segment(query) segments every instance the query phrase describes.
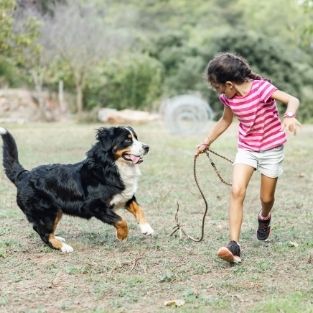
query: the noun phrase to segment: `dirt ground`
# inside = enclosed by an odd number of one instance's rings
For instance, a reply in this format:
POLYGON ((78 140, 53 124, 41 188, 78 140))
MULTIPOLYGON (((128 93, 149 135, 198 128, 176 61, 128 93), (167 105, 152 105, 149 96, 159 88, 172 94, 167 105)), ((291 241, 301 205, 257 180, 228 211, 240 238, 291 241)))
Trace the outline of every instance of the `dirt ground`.
MULTIPOLYGON (((195 243, 182 236, 169 236, 173 229, 177 200, 180 205, 180 220, 188 233, 195 237, 199 236, 204 205, 193 179, 193 154, 196 146, 205 135, 184 137, 172 136, 158 122, 135 127, 140 139, 150 145, 150 151, 141 167, 142 172, 137 197, 156 233, 153 237, 142 236, 132 216, 122 210, 120 214, 128 220, 130 231, 128 241, 117 242, 113 228, 95 219, 89 221, 67 216, 62 219, 57 231, 74 249, 73 253, 63 254, 44 245, 28 223, 15 202, 16 190, 0 169, 0 312, 54 313, 63 312, 92 312, 97 313, 134 312, 289 312, 313 312, 313 198, 312 191, 313 171, 313 125, 305 125, 296 137, 290 135, 285 150, 284 174, 279 180, 273 212, 272 233, 268 242, 259 242, 256 238, 257 215, 260 208, 259 197, 259 173, 255 173, 249 186, 245 204, 245 211, 241 240, 243 263, 233 266, 225 263, 216 257, 216 252, 219 247, 226 244, 228 239, 227 208, 230 189, 219 181, 205 156, 199 158, 197 169, 200 184, 208 201, 209 210, 205 225, 205 236, 203 242, 195 243), (165 301, 180 300, 171 305, 166 307, 165 301)), ((3 125, 12 132, 18 144, 20 160, 24 167, 29 169, 40 164, 53 163, 73 163, 81 160, 94 142, 95 129, 101 126, 101 125, 47 124, 3 125)), ((211 147, 231 159, 236 150, 236 124, 211 147)), ((227 181, 231 179, 231 165, 216 157, 216 164, 227 181)))

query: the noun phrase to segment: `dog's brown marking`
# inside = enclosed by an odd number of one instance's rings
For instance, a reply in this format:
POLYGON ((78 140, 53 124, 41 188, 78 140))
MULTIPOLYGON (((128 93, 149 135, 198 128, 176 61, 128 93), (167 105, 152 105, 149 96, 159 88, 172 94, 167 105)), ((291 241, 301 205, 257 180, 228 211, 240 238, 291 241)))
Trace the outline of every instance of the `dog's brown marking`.
POLYGON ((58 210, 55 220, 53 224, 53 230, 51 234, 49 234, 48 239, 49 242, 51 246, 55 249, 56 249, 60 250, 62 247, 62 242, 55 238, 55 233, 54 235, 57 226, 62 217, 62 211, 60 210, 58 210))
POLYGON ((62 243, 62 242, 57 239, 56 239, 54 234, 50 234, 48 238, 48 240, 50 244, 54 249, 61 250, 63 244, 62 243))
POLYGON ((144 213, 142 209, 138 204, 136 201, 133 201, 127 206, 127 210, 134 215, 134 216, 136 220, 139 224, 143 224, 147 223, 145 219, 144 213))
POLYGON ((125 153, 129 152, 129 148, 124 148, 126 149, 116 150, 114 154, 115 160, 116 160, 121 157, 122 157, 123 153, 125 153))
POLYGON ((119 240, 123 240, 127 238, 128 234, 128 226, 126 221, 125 220, 121 220, 115 224, 114 225, 115 229, 116 227, 116 235, 119 240))
POLYGON ((60 210, 58 210, 53 226, 53 233, 55 233, 56 228, 58 224, 62 217, 62 211, 60 210))

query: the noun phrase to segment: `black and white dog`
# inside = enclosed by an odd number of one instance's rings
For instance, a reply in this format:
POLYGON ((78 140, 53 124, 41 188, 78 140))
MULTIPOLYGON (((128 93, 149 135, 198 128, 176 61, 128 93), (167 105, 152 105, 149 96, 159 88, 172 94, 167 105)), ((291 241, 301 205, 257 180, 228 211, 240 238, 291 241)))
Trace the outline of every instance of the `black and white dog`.
POLYGON ((128 233, 128 227, 126 221, 116 214, 115 210, 124 207, 134 215, 143 234, 150 235, 154 232, 150 225, 146 222, 143 211, 136 201, 135 195, 140 172, 138 164, 143 161, 143 157, 149 150, 149 146, 137 140, 137 135, 131 127, 98 128, 96 137, 97 141, 87 153, 87 157, 83 161, 73 164, 61 164, 41 165, 29 171, 23 168, 19 161, 17 147, 13 137, 5 128, 0 128, 0 133, 3 140, 3 165, 7 176, 15 185, 17 189, 17 203, 43 241, 51 247, 64 252, 72 252, 73 248, 65 243, 64 238, 55 236, 55 231, 63 213, 88 219, 95 217, 105 223, 113 225, 116 229, 116 235, 119 240, 127 239, 128 233))

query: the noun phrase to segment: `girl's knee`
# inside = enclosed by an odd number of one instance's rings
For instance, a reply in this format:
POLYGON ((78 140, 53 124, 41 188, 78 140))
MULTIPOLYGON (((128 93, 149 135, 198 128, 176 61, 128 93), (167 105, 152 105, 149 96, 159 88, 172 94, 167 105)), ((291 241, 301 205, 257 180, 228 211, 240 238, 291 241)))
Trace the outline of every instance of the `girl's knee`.
POLYGON ((233 186, 232 188, 231 195, 233 199, 242 199, 242 201, 245 197, 246 193, 246 188, 238 186, 233 186))
POLYGON ((263 205, 270 205, 274 203, 275 199, 273 196, 262 196, 261 195, 260 200, 263 205))

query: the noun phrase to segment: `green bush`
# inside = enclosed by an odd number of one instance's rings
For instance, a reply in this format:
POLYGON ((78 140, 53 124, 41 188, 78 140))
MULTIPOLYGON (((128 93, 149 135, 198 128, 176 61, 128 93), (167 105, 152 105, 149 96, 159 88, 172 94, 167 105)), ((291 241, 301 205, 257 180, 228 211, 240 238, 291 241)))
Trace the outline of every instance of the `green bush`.
POLYGON ((185 32, 169 31, 156 38, 149 48, 149 54, 163 64, 164 68, 164 82, 162 88, 163 96, 173 96, 180 94, 187 93, 191 91, 199 91, 204 86, 203 79, 203 73, 206 63, 206 61, 200 53, 199 47, 188 44, 188 36, 185 32))
POLYGON ((95 107, 107 107, 119 109, 131 108, 136 109, 148 109, 152 107, 154 101, 160 96, 161 92, 163 69, 162 65, 156 60, 146 55, 130 55, 119 60, 114 60, 101 66, 89 81, 86 89, 84 93, 84 102, 87 109, 95 107))
POLYGON ((0 55, 0 87, 3 86, 17 87, 21 85, 26 84, 26 77, 19 71, 18 67, 11 62, 9 58, 1 57, 0 55))

